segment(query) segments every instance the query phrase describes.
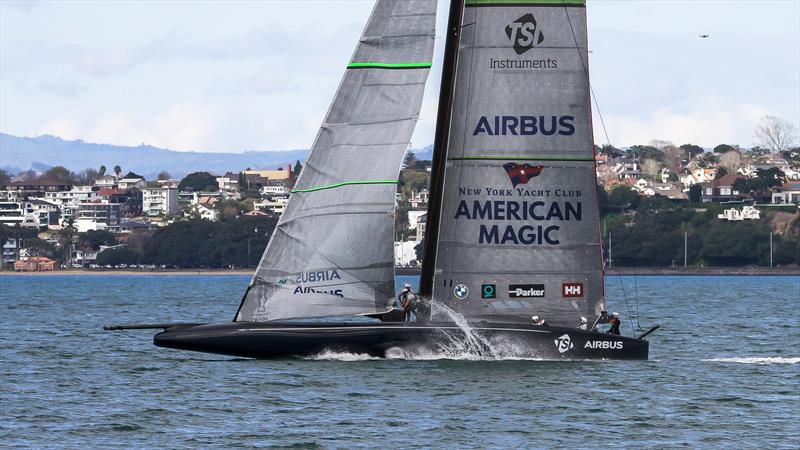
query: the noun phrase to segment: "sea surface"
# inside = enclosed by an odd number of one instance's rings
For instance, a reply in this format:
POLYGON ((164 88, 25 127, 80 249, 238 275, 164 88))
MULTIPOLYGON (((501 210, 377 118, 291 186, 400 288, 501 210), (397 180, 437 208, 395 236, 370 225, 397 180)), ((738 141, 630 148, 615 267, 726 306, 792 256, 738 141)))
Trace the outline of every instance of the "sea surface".
MULTIPOLYGON (((569 362, 473 360, 468 354, 461 359, 375 360, 359 355, 327 354, 311 359, 265 361, 231 358, 159 348, 152 345, 152 331, 103 332, 103 324, 231 321, 249 277, 243 276, 0 276, 0 445, 4 448, 217 448, 250 447, 347 448, 361 447, 402 448, 458 447, 463 448, 799 448, 800 432, 800 277, 608 277, 609 310, 621 312, 624 332, 630 335, 631 313, 638 306, 642 328, 658 323, 664 327, 651 336, 650 362, 569 362)), ((397 282, 417 280, 406 276, 397 282)))

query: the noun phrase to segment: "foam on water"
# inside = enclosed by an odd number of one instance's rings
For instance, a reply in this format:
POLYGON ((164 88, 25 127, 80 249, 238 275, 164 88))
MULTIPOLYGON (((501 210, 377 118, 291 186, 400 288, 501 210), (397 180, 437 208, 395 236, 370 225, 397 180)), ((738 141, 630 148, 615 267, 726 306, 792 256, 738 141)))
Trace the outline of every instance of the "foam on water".
POLYGON ((718 358, 704 359, 701 361, 710 362, 739 363, 742 364, 757 364, 761 365, 770 364, 795 364, 800 363, 800 357, 729 357, 727 358, 718 358))

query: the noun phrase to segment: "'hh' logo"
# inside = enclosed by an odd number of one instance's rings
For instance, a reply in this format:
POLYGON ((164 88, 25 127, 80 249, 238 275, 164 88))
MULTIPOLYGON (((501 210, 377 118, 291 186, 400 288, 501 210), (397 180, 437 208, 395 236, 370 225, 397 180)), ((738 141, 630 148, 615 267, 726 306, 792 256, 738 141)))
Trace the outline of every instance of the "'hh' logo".
POLYGON ((543 171, 543 166, 532 166, 528 164, 508 163, 502 166, 506 171, 512 184, 512 188, 520 184, 527 184, 531 178, 538 176, 543 171))
POLYGON ((542 43, 544 39, 540 29, 538 29, 536 20, 532 14, 528 13, 518 19, 505 27, 505 31, 508 38, 510 40, 517 55, 521 55, 536 46, 542 43))
POLYGON ((572 298, 583 297, 583 291, 584 291, 582 283, 568 282, 570 283, 562 283, 562 296, 566 298, 572 298))

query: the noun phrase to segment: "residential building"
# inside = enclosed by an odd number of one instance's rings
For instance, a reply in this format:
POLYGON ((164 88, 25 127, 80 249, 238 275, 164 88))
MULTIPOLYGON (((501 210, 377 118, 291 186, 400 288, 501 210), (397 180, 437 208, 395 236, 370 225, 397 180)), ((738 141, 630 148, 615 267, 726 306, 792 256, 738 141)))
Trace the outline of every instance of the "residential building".
POLYGON ((708 183, 703 189, 701 197, 701 202, 705 203, 714 202, 716 203, 729 201, 740 200, 742 196, 739 191, 734 189, 733 185, 737 179, 743 179, 743 176, 736 174, 727 174, 708 183))
POLYGON ((394 252, 395 266, 409 266, 416 265, 417 261, 417 256, 415 248, 419 243, 421 241, 415 241, 394 242, 394 252))
POLYGON ((254 205, 255 210, 273 214, 276 215, 282 215, 285 210, 287 204, 288 204, 289 197, 275 197, 270 199, 266 199, 259 201, 254 202, 253 207, 254 205))
POLYGON ((53 182, 42 180, 37 180, 35 181, 19 181, 7 183, 3 185, 0 185, 0 190, 5 191, 11 191, 24 196, 39 197, 44 197, 45 193, 52 192, 66 191, 71 189, 72 185, 67 183, 53 182))
POLYGON ((288 180, 292 178, 292 168, 291 163, 284 168, 275 169, 257 170, 247 169, 241 172, 245 175, 256 175, 262 178, 270 180, 288 180))
POLYGON ((117 181, 117 188, 125 190, 133 188, 142 189, 147 186, 147 182, 142 178, 123 178, 117 181))
POLYGON ((46 257, 32 256, 28 257, 22 257, 18 260, 14 262, 14 269, 17 271, 54 271, 56 261, 46 257))
POLYGON ((25 227, 33 227, 41 229, 44 225, 45 228, 48 224, 46 222, 43 226, 40 222, 40 214, 35 210, 31 201, 0 202, 0 224, 11 227, 18 225, 25 227))
POLYGON ((681 174, 679 178, 680 181, 683 185, 685 190, 688 190, 693 184, 707 183, 714 180, 717 172, 715 168, 706 168, 697 167, 693 168, 686 168, 681 174))
POLYGON ((220 216, 220 212, 212 206, 201 204, 195 204, 190 207, 190 211, 194 214, 197 214, 202 219, 208 220, 214 222, 218 221, 220 216))
POLYGON ((156 216, 170 214, 174 215, 179 213, 180 209, 178 203, 178 191, 174 188, 146 188, 142 190, 143 196, 143 212, 149 216, 156 216))
POLYGON ((278 195, 283 196, 290 194, 290 189, 287 182, 281 182, 269 181, 268 184, 263 186, 260 190, 261 195, 269 197, 278 195))
POLYGON ((45 193, 44 200, 59 207, 62 221, 72 217, 74 218, 80 203, 93 201, 99 198, 99 194, 96 187, 90 186, 73 186, 70 190, 45 193))
POLYGON ((135 217, 141 215, 143 204, 143 195, 141 190, 135 187, 130 188, 103 188, 98 191, 99 198, 104 201, 110 203, 117 203, 121 205, 121 211, 122 217, 135 217))
POLYGON ((18 252, 24 247, 24 242, 21 238, 18 242, 17 239, 12 237, 8 237, 6 241, 2 246, 2 263, 0 266, 0 268, 4 268, 7 265, 11 265, 16 261, 18 256, 18 252))
POLYGON ((228 172, 222 176, 216 178, 218 185, 220 190, 226 192, 238 192, 239 188, 239 174, 228 172))
POLYGON ((416 240, 419 241, 423 240, 425 233, 426 222, 427 218, 427 214, 422 214, 424 215, 419 216, 417 220, 416 227, 416 240))
POLYGON ((771 195, 771 203, 776 204, 795 204, 800 205, 800 182, 790 182, 774 189, 771 195))
POLYGON ((94 181, 94 186, 101 188, 113 188, 117 186, 117 178, 113 175, 105 175, 98 178, 94 181))
POLYGON ((34 214, 36 214, 39 224, 41 228, 51 227, 59 227, 60 221, 60 207, 46 201, 32 198, 28 200, 28 201, 34 214))
POLYGON ((117 203, 112 203, 99 200, 81 203, 78 209, 77 219, 73 224, 82 232, 93 230, 104 229, 110 226, 119 224, 122 216, 122 205, 117 203))
POLYGON ((735 208, 723 210, 723 214, 718 214, 718 219, 721 220, 735 221, 750 220, 756 220, 760 219, 760 211, 752 206, 744 206, 741 211, 735 208))
POLYGON ((175 188, 177 189, 180 183, 180 180, 172 179, 169 179, 165 180, 158 180, 156 181, 159 186, 165 188, 175 188))
POLYGON ((426 214, 426 210, 410 210, 407 212, 408 228, 410 230, 416 229, 419 217, 420 217, 426 214))
POLYGON ((411 207, 415 209, 422 208, 426 207, 429 200, 429 193, 427 189, 423 189, 421 190, 412 192, 412 197, 410 200, 411 207))

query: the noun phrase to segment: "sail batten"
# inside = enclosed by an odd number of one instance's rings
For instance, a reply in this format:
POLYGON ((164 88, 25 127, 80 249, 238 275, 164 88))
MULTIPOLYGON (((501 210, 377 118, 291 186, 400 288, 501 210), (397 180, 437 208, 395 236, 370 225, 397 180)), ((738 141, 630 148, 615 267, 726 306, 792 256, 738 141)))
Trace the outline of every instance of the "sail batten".
POLYGON ((256 321, 363 314, 385 311, 386 301, 394 295, 393 235, 394 225, 394 202, 400 167, 420 111, 423 92, 433 54, 436 2, 425 0, 398 1, 378 0, 317 136, 308 159, 292 191, 291 198, 273 234, 235 318, 239 321, 256 321))

